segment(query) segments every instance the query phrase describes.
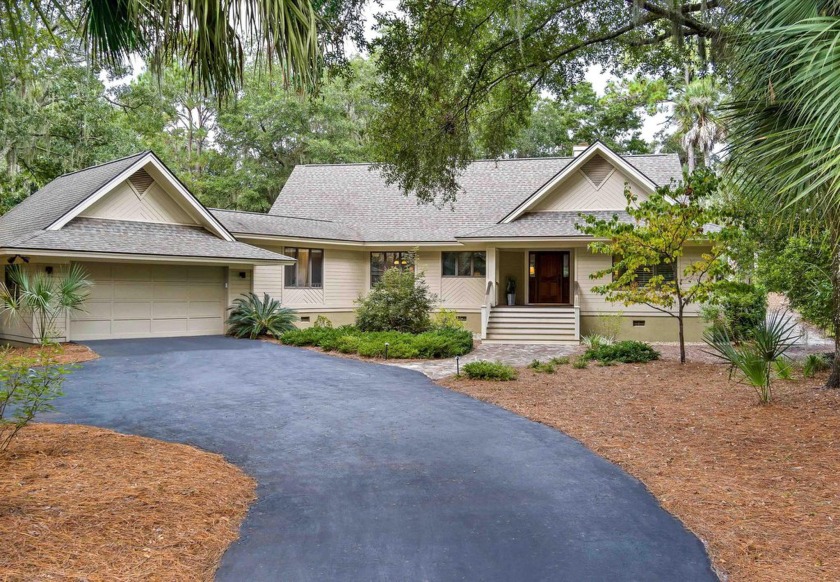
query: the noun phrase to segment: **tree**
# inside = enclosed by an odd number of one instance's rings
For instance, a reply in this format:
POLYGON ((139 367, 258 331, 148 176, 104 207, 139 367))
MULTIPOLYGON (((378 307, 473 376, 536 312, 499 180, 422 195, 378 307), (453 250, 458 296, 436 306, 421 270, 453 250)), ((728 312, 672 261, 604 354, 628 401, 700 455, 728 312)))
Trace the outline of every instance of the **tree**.
POLYGON ((663 81, 651 81, 641 78, 608 83, 604 96, 597 95, 590 82, 577 83, 562 100, 544 97, 537 100, 528 124, 513 141, 511 151, 518 157, 530 157, 571 155, 573 146, 582 143, 590 144, 600 140, 615 151, 623 153, 649 153, 653 147, 640 136, 644 121, 642 112, 654 113, 658 103, 667 96, 667 87, 663 81))
MULTIPOLYGON (((120 2, 100 2, 85 0, 69 3, 58 0, 34 0, 30 2, 2 0, 0 4, 0 32, 12 41, 19 63, 27 60, 26 43, 21 37, 19 24, 38 19, 45 29, 50 30, 58 23, 70 30, 78 30, 77 36, 92 61, 117 69, 124 67, 135 54, 147 58, 158 70, 174 61, 181 62, 190 73, 195 85, 207 94, 230 95, 240 88, 246 62, 246 47, 255 51, 261 62, 277 68, 287 84, 301 89, 314 86, 319 78, 321 62, 316 11, 310 0, 225 0, 206 2, 186 2, 179 0, 124 0, 120 2)), ((51 36, 55 48, 62 51, 64 47, 61 37, 51 36)))
POLYGON ((660 188, 646 199, 641 201, 627 189, 627 211, 631 222, 622 221, 616 214, 609 220, 583 214, 584 223, 579 226, 582 231, 598 239, 589 245, 590 250, 613 257, 613 265, 591 275, 592 279, 611 276, 610 282, 592 288, 612 302, 620 302, 626 305, 644 304, 675 318, 678 322, 681 363, 685 363, 684 315, 687 305, 706 302, 721 278, 728 270, 728 264, 724 259, 726 232, 709 227, 719 216, 707 203, 717 188, 717 179, 711 172, 699 171, 693 174, 686 174, 683 182, 676 186, 660 188), (698 260, 681 267, 680 262, 688 245, 700 243, 712 245, 698 260))
POLYGON ((698 68, 705 70, 731 25, 729 13, 718 0, 671 2, 636 0, 586 0, 579 2, 552 0, 524 4, 511 0, 474 0, 452 3, 429 0, 402 0, 399 13, 382 15, 378 21, 383 36, 375 42, 377 65, 383 79, 376 97, 384 104, 373 125, 375 156, 386 179, 423 200, 445 202, 453 199, 458 191, 458 176, 479 150, 493 156, 508 152, 513 139, 527 123, 535 96, 546 93, 557 97, 581 79, 587 67, 596 63, 616 72, 642 68, 645 73, 672 76, 687 61, 699 61, 698 68))
POLYGON ((711 167, 712 155, 715 145, 725 137, 724 127, 717 110, 722 96, 712 76, 706 76, 694 80, 688 83, 675 99, 673 116, 677 126, 677 135, 687 156, 687 163, 689 174, 697 168, 696 154, 698 150, 702 153, 704 166, 711 167))
POLYGON ((811 224, 820 224, 828 234, 828 251, 831 258, 832 313, 835 348, 832 371, 827 381, 829 387, 840 387, 840 160, 837 155, 840 138, 837 128, 840 108, 840 5, 830 0, 755 0, 743 6, 745 30, 736 49, 734 64, 740 82, 735 85, 731 115, 731 136, 729 176, 752 204, 780 210, 785 215, 808 214, 811 224))

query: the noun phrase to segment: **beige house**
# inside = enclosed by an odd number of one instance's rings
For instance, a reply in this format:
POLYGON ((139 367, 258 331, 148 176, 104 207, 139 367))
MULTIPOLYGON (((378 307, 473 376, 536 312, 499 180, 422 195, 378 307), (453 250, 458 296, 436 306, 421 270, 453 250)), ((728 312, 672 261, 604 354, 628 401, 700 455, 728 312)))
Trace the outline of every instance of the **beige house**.
MULTIPOLYGON (((420 204, 388 184, 368 164, 298 165, 268 214, 204 209, 150 151, 59 178, 0 218, 0 255, 8 264, 28 260, 28 268, 61 268, 71 262, 83 262, 95 280, 94 296, 83 313, 69 317, 63 332, 69 340, 223 333, 224 308, 242 291, 266 292, 299 312, 304 327, 322 315, 337 325, 354 322, 354 304, 389 267, 408 268, 408 252, 417 249, 416 268, 422 270, 441 307, 454 310, 476 335, 487 341, 542 342, 578 342, 581 335, 598 328, 599 315, 619 315, 623 336, 668 342, 676 339, 676 325, 672 317, 645 306, 612 305, 591 290, 601 282, 589 276, 611 264, 611 258, 588 251, 589 238, 576 229, 581 214, 625 215, 625 185, 641 197, 682 176, 676 154, 619 156, 601 143, 577 149, 574 157, 474 161, 458 180, 462 188, 454 205, 443 208, 420 204), (516 284, 510 307, 506 291, 509 280, 516 284)), ((0 338, 27 341, 18 326, 6 320, 0 322, 0 338)), ((704 325, 695 308, 687 322, 688 339, 698 339, 704 325)), ((700 256, 702 245, 686 249, 685 261, 700 256)))

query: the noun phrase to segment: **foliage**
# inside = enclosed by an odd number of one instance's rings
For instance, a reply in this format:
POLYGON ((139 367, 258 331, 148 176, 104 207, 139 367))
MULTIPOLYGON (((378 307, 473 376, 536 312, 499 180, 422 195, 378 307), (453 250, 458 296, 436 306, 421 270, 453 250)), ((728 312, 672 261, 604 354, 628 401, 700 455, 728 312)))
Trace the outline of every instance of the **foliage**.
POLYGON ((464 322, 458 319, 457 311, 448 309, 440 308, 432 317, 432 327, 436 329, 453 329, 457 330, 465 328, 464 322))
POLYGON ((596 317, 596 324, 595 326, 598 331, 598 335, 610 341, 615 341, 620 333, 624 317, 622 313, 599 313, 596 317))
POLYGON ((626 194, 630 222, 621 220, 617 214, 608 220, 589 215, 582 216, 584 223, 578 226, 583 232, 601 240, 589 244, 590 251, 614 257, 611 267, 591 274, 592 279, 611 277, 607 282, 593 287, 594 292, 603 294, 609 302, 620 302, 625 305, 644 304, 677 319, 679 331, 681 362, 685 363, 684 312, 689 304, 706 302, 717 285, 720 277, 728 272, 730 264, 724 259, 726 230, 719 231, 706 228, 722 218, 710 202, 718 187, 717 178, 711 172, 699 170, 692 174, 686 174, 680 184, 658 189, 644 200, 640 200, 627 189, 626 194), (688 245, 701 242, 710 246, 697 260, 685 265, 680 264, 688 245), (660 264, 670 265, 674 276, 669 278, 652 270, 660 264), (638 281, 640 274, 645 274, 647 279, 644 285, 638 281))
POLYGON ((250 292, 233 300, 233 306, 229 308, 230 314, 226 322, 229 334, 239 338, 247 337, 253 339, 266 335, 279 338, 284 332, 295 329, 294 322, 298 320, 298 316, 293 309, 282 307, 280 301, 272 298, 266 292, 261 300, 254 292, 250 292))
POLYGON ((555 357, 551 358, 550 362, 553 364, 558 366, 565 365, 569 364, 570 360, 571 359, 567 356, 558 356, 560 357, 555 357))
POLYGON ((0 314, 6 312, 25 325, 42 346, 48 344, 60 333, 56 326, 58 319, 69 313, 82 310, 83 306, 89 295, 92 284, 85 270, 79 264, 74 264, 57 274, 49 273, 44 270, 31 271, 18 265, 8 267, 11 287, 4 282, 0 282, 0 314))
POLYGON ((319 315, 313 323, 313 327, 318 328, 334 328, 333 324, 330 319, 323 315, 319 315))
POLYGON ((731 113, 730 176, 747 201, 757 207, 780 209, 779 218, 793 225, 792 215, 805 214, 810 224, 819 225, 828 232, 832 279, 832 325, 835 337, 835 364, 826 385, 840 388, 840 210, 840 167, 837 163, 838 132, 837 120, 840 115, 840 41, 840 7, 830 0, 756 0, 743 4, 744 32, 740 37, 733 63, 740 83, 735 84, 731 113))
POLYGON ((584 369, 588 367, 588 361, 584 356, 580 356, 571 362, 574 369, 584 369))
POLYGON ((543 362, 535 358, 527 367, 537 372, 550 374, 554 374, 556 371, 556 365, 551 361, 543 362))
POLYGON ((61 351, 61 346, 47 346, 39 350, 35 356, 29 357, 15 355, 8 347, 0 351, 0 451, 5 451, 18 432, 30 422, 39 413, 54 410, 52 401, 63 395, 62 388, 65 377, 70 371, 70 367, 58 364, 58 356, 61 351))
POLYGON ((659 359, 660 355, 658 351, 648 344, 644 342, 631 340, 626 340, 608 344, 601 344, 588 348, 581 358, 588 360, 595 360, 602 362, 644 363, 659 359))
POLYGON ((793 318, 782 312, 774 312, 748 332, 749 340, 739 345, 734 345, 732 340, 725 332, 716 334, 708 330, 704 335, 704 340, 712 349, 712 353, 724 360, 730 365, 730 377, 737 371, 745 382, 749 384, 756 390, 760 403, 769 404, 772 399, 772 391, 773 369, 776 364, 795 343, 799 336, 796 333, 797 324, 793 318))
POLYGON ((515 1, 481 0, 454 4, 429 0, 402 0, 399 11, 380 15, 378 22, 383 36, 373 43, 382 81, 376 96, 383 106, 373 123, 374 149, 386 179, 423 200, 444 203, 457 197, 459 172, 480 152, 493 157, 510 150, 512 144, 528 121, 536 95, 562 96, 571 86, 581 81, 588 65, 598 63, 602 68, 631 70, 639 65, 652 76, 669 75, 696 59, 705 70, 710 48, 719 49, 722 31, 730 25, 728 11, 711 2, 633 2, 630 10, 627 3, 613 0, 549 0, 524 4, 515 1), (708 46, 704 40, 715 38, 715 43, 708 46))
POLYGON ((808 354, 803 362, 803 375, 808 378, 812 377, 817 373, 829 369, 831 366, 831 361, 823 354, 808 354))
POLYGON ((689 174, 697 168, 696 156, 698 150, 702 155, 705 168, 711 167, 714 148, 725 136, 724 122, 719 114, 719 110, 722 94, 713 77, 705 76, 691 81, 679 92, 674 101, 674 120, 677 126, 676 133, 687 156, 687 167, 689 174))
POLYGON ((436 297, 430 292, 422 273, 416 273, 411 269, 402 270, 394 268, 385 271, 381 278, 367 296, 357 301, 356 324, 362 331, 396 331, 416 334, 427 330, 431 327, 430 313, 436 301, 436 297))
POLYGON ((775 373, 778 378, 784 380, 792 380, 793 366, 791 360, 787 357, 784 356, 774 361, 775 373))
POLYGON ((581 344, 588 348, 594 348, 598 347, 602 345, 608 345, 612 344, 614 340, 612 338, 598 334, 590 333, 591 334, 584 335, 581 339, 581 344))
POLYGON ((467 363, 462 368, 464 374, 471 379, 501 381, 511 381, 517 379, 518 375, 515 369, 511 366, 498 361, 494 362, 482 360, 467 363))
POLYGON ((727 281, 716 288, 709 301, 703 310, 703 315, 712 325, 713 333, 724 333, 735 342, 741 342, 747 340, 749 331, 755 328, 767 315, 767 291, 761 286, 741 282, 727 281))
POLYGON ((315 346, 328 351, 356 354, 367 357, 384 357, 386 342, 388 346, 388 358, 411 358, 434 359, 445 358, 463 355, 470 352, 473 347, 472 333, 467 330, 458 330, 450 328, 437 329, 418 334, 403 333, 394 331, 378 332, 366 332, 352 326, 343 326, 335 328, 313 327, 301 330, 288 331, 279 337, 284 344, 299 346, 315 346))

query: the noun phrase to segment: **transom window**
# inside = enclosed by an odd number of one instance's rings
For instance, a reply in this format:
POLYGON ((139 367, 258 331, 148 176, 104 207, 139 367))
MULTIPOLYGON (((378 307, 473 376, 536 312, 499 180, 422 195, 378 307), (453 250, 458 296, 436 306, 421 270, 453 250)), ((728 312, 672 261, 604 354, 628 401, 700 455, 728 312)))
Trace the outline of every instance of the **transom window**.
POLYGON ((378 283, 385 271, 392 268, 397 268, 401 270, 409 270, 413 272, 414 268, 409 251, 385 251, 383 252, 371 252, 370 259, 371 288, 378 283))
POLYGON ((323 249, 317 249, 286 247, 283 254, 298 260, 295 264, 285 266, 284 286, 294 288, 323 288, 323 276, 324 254, 323 249))
POLYGON ((484 277, 486 273, 486 256, 485 252, 477 251, 462 251, 458 252, 442 252, 442 272, 443 276, 457 277, 484 277))

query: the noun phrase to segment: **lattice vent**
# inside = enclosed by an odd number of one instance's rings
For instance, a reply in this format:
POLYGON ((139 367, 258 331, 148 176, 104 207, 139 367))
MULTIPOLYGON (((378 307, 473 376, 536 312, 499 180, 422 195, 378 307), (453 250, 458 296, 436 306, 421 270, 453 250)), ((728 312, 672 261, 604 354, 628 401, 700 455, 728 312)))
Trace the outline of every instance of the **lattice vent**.
POLYGON ((130 183, 134 186, 138 193, 142 194, 145 193, 155 180, 143 169, 140 169, 129 178, 130 183))
POLYGON ((596 187, 600 187, 607 178, 614 167, 606 160, 602 157, 597 155, 585 163, 581 168, 583 172, 593 183, 596 187))

